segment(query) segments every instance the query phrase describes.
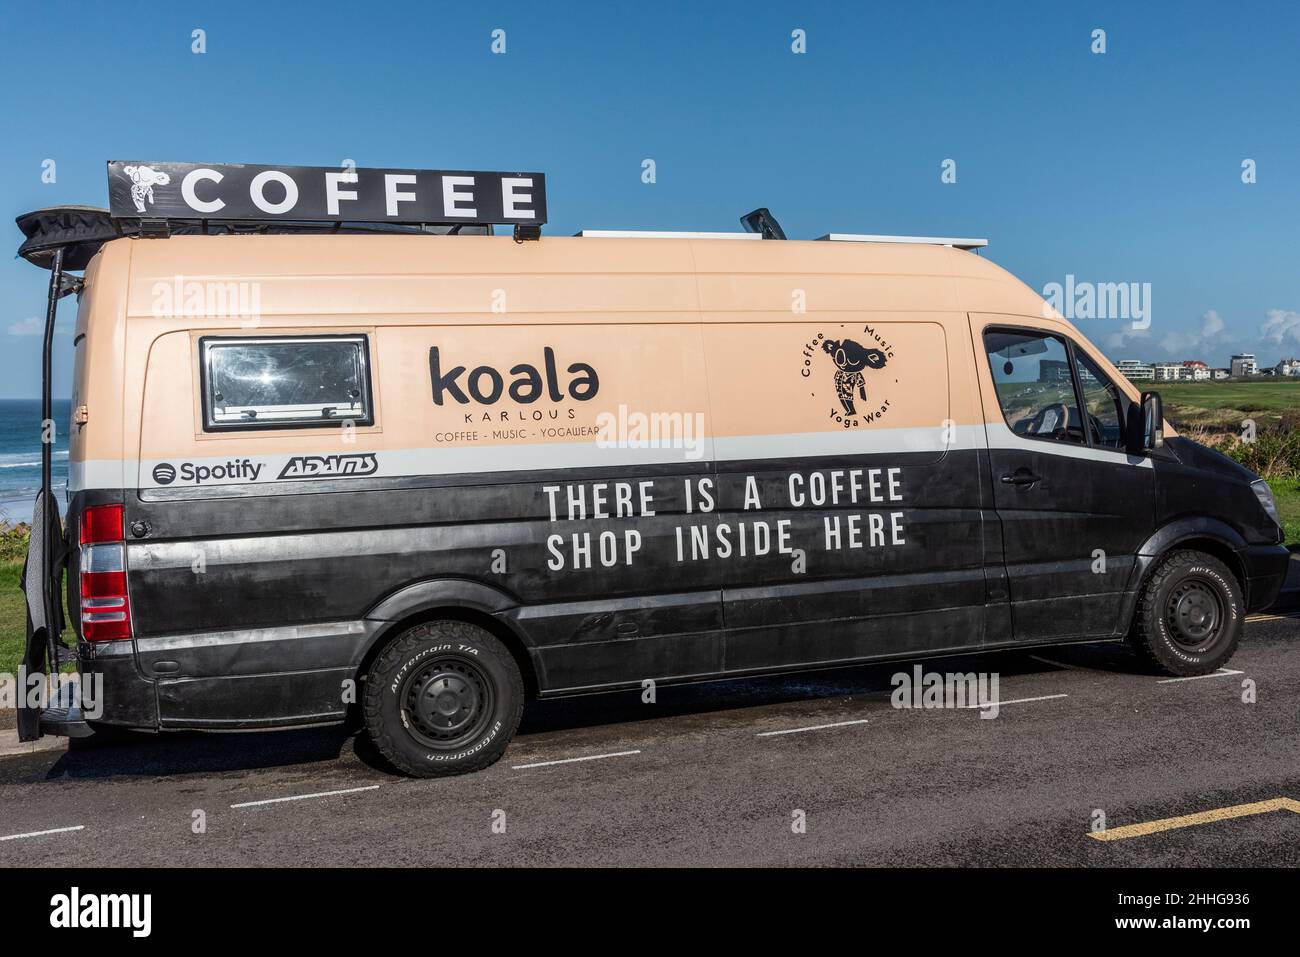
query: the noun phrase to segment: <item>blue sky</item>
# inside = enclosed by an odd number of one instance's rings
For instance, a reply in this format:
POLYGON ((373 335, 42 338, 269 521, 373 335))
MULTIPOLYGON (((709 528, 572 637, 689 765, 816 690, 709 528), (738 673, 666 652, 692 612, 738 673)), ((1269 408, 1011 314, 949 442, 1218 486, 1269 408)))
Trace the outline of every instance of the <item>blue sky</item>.
MULTIPOLYGON (((1151 283, 1151 323, 1144 332, 1113 318, 1077 322, 1113 358, 1199 358, 1224 366, 1231 351, 1252 349, 1267 364, 1300 352, 1300 110, 1296 94, 1300 5, 1066 2, 441 4, 437 3, 51 3, 0 3, 0 210, 7 220, 30 209, 63 203, 106 204, 105 160, 134 158, 334 166, 351 157, 361 166, 541 170, 547 173, 551 234, 590 228, 734 229, 741 212, 766 204, 795 239, 833 231, 990 237, 989 256, 1040 290, 1053 281, 1151 283), (490 53, 491 30, 506 30, 507 54, 490 53), (191 54, 191 30, 206 30, 207 53, 191 54), (793 29, 806 30, 807 53, 791 52, 793 29), (657 183, 641 183, 641 163, 655 160, 657 183), (40 182, 45 159, 57 162, 57 183, 40 182), (941 183, 941 163, 955 160, 957 183, 941 183), (1095 28, 1106 30, 1106 53, 1090 52, 1095 28), (1256 161, 1257 183, 1241 182, 1244 159, 1256 161)), ((0 341, 10 359, 0 397, 37 396, 44 272, 7 256, 0 260, 0 341)), ((61 346, 57 388, 66 394, 70 346, 61 346)))

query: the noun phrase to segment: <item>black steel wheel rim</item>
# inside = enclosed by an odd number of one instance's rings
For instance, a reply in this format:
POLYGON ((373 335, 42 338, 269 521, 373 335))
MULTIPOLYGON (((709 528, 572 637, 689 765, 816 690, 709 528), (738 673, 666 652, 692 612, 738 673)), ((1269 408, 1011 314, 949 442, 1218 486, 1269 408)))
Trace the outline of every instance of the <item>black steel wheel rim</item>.
POLYGON ((422 664, 404 680, 399 691, 399 699, 409 733, 425 746, 440 750, 455 749, 476 739, 488 727, 495 705, 496 691, 488 675, 476 662, 456 656, 443 656, 422 664))
POLYGON ((1211 645, 1218 637, 1222 629, 1225 617, 1224 601, 1218 590, 1210 582, 1197 578, 1191 578, 1180 581, 1170 594, 1166 607, 1166 621, 1171 635, 1176 643, 1187 649, 1200 649, 1211 645))

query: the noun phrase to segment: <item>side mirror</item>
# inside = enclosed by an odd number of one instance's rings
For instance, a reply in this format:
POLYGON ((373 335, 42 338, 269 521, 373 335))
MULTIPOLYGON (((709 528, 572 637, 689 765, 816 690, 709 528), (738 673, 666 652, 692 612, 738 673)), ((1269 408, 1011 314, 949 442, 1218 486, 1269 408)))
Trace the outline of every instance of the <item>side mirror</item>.
POLYGON ((1136 456, 1143 455, 1162 447, 1164 443, 1163 428, 1163 409, 1161 396, 1155 392, 1143 392, 1139 402, 1129 405, 1125 432, 1127 453, 1136 456))
POLYGON ((1141 451, 1147 452, 1162 448, 1164 444, 1163 421, 1163 408, 1161 396, 1158 392, 1144 392, 1141 397, 1142 419, 1142 442, 1141 451))

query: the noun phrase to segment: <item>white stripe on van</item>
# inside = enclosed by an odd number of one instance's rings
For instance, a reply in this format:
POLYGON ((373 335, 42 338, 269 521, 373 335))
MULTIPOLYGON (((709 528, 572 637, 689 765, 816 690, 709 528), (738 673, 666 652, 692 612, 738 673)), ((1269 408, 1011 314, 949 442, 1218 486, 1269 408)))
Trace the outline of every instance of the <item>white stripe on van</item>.
POLYGON ((584 442, 381 450, 373 452, 321 452, 305 455, 256 456, 254 438, 248 455, 167 460, 93 460, 69 463, 69 490, 132 488, 186 488, 237 485, 291 484, 311 479, 285 477, 281 474, 302 474, 290 466, 304 458, 316 460, 355 457, 374 457, 366 471, 316 475, 322 479, 337 477, 404 477, 466 473, 536 471, 722 461, 755 460, 865 454, 933 453, 972 450, 986 447, 1030 451, 1077 459, 1152 468, 1151 458, 1020 436, 1001 422, 985 425, 903 429, 880 429, 703 438, 696 456, 682 448, 627 448, 584 442), (218 474, 187 481, 183 476, 185 466, 218 474), (171 483, 159 481, 153 476, 161 466, 160 475, 177 474, 171 483))
POLYGON ((968 451, 985 447, 985 430, 983 426, 952 426, 946 430, 937 424, 934 428, 854 430, 845 430, 841 432, 812 432, 777 435, 717 437, 714 441, 718 459, 724 461, 811 457, 853 454, 939 453, 945 450, 968 451))
POLYGON ((265 456, 256 455, 256 438, 251 438, 247 455, 165 460, 93 460, 69 463, 69 492, 102 488, 187 488, 236 485, 292 484, 310 479, 279 476, 301 474, 302 469, 290 468, 296 459, 373 458, 361 471, 313 476, 322 479, 338 477, 399 477, 489 472, 543 471, 599 467, 631 467, 649 465, 870 454, 935 453, 985 448, 985 426, 936 426, 932 428, 848 429, 841 431, 745 436, 703 437, 696 455, 683 448, 627 448, 593 442, 569 442, 365 451, 320 451, 303 455, 280 454, 265 456), (207 470, 208 475, 186 480, 186 466, 192 472, 207 470), (157 480, 154 475, 176 477, 170 482, 157 480))

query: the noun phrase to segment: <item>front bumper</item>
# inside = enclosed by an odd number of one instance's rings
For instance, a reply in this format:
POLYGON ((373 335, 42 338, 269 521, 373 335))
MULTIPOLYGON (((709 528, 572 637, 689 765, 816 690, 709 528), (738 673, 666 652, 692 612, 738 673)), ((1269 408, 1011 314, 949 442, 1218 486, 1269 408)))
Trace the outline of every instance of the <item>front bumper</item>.
POLYGON ((1250 545, 1239 553, 1246 573, 1247 612, 1256 612, 1267 608, 1276 602, 1288 575, 1292 555, 1284 545, 1250 545))

